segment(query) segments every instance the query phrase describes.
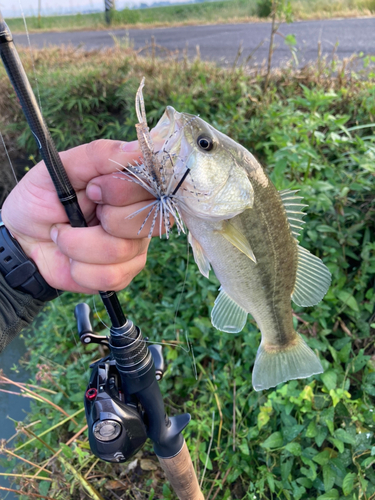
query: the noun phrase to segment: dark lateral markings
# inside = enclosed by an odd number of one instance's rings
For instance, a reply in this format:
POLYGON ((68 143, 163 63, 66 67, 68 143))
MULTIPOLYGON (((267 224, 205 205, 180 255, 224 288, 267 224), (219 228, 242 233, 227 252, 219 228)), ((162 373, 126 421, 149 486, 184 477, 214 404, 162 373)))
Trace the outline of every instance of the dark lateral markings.
MULTIPOLYGON (((243 49, 242 58, 246 58, 255 50, 251 60, 259 65, 267 59, 271 25, 268 23, 247 23, 240 24, 189 26, 170 28, 139 29, 98 31, 67 32, 30 34, 31 44, 40 47, 52 45, 67 45, 80 46, 85 49, 90 50, 114 46, 114 36, 119 40, 129 37, 134 48, 138 49, 150 44, 153 36, 156 44, 172 51, 178 50, 181 55, 186 51, 189 57, 195 57, 198 45, 202 59, 215 61, 223 65, 233 64, 241 44, 243 49)), ((297 57, 300 66, 317 59, 319 43, 323 56, 331 57, 334 52, 341 59, 356 54, 375 55, 375 17, 365 18, 307 21, 281 25, 279 31, 283 36, 295 34, 297 42, 297 57)), ((273 58, 273 66, 279 66, 291 59, 291 54, 281 35, 275 37, 276 47, 273 58)), ((28 45, 27 36, 21 34, 14 37, 17 44, 28 45)))

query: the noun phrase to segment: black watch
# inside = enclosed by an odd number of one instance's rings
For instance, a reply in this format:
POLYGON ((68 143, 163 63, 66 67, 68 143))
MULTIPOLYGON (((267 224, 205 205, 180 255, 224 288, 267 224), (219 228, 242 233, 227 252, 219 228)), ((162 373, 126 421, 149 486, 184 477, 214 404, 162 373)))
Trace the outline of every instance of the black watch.
POLYGON ((0 211, 0 273, 4 276, 5 280, 10 287, 31 295, 35 299, 43 301, 49 301, 59 296, 62 292, 52 287, 47 283, 39 272, 36 265, 25 253, 17 241, 3 224, 0 211))

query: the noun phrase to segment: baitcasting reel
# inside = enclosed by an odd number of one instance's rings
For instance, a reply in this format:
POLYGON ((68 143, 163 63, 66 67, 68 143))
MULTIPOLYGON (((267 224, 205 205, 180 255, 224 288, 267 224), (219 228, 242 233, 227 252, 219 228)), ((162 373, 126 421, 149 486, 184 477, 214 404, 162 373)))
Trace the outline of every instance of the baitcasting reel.
MULTIPOLYGON (((123 385, 116 361, 111 354, 91 365, 92 371, 89 384, 85 393, 84 403, 89 435, 90 448, 97 457, 108 462, 125 462, 141 449, 147 438, 147 424, 145 414, 141 405, 134 394, 128 394, 123 385)), ((90 307, 86 304, 78 304, 75 310, 79 335, 82 344, 95 343, 109 346, 108 338, 94 334, 90 320, 90 307)), ((156 379, 161 380, 164 370, 164 362, 159 344, 148 347, 154 362, 156 379)))
POLYGON ((136 453, 144 444, 147 438, 146 430, 142 416, 142 411, 136 401, 125 401, 125 396, 121 389, 121 381, 114 360, 107 357, 90 366, 93 370, 85 396, 84 402, 89 434, 89 441, 92 452, 98 457, 109 462, 124 462, 136 453))

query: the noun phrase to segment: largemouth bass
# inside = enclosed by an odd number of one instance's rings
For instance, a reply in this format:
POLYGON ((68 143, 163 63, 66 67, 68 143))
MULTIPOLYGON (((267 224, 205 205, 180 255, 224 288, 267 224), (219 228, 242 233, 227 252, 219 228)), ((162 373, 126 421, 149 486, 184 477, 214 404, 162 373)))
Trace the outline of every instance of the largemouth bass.
POLYGON ((297 238, 302 229, 303 205, 297 191, 287 190, 278 192, 261 166, 250 152, 200 118, 168 108, 152 133, 164 142, 157 153, 153 151, 152 139, 148 132, 144 108, 140 110, 138 100, 138 115, 141 124, 138 128, 138 136, 145 160, 143 165, 127 168, 157 199, 151 206, 147 219, 153 212, 154 222, 158 212, 169 233, 169 215, 173 215, 180 229, 186 224, 195 260, 201 273, 207 278, 211 267, 222 285, 211 314, 212 325, 219 330, 232 333, 240 332, 246 324, 248 313, 253 316, 261 332, 262 338, 253 368, 252 381, 255 391, 269 388, 292 379, 305 378, 323 371, 320 360, 293 328, 291 298, 298 306, 313 306, 322 300, 330 285, 331 275, 323 262, 298 244, 297 238))

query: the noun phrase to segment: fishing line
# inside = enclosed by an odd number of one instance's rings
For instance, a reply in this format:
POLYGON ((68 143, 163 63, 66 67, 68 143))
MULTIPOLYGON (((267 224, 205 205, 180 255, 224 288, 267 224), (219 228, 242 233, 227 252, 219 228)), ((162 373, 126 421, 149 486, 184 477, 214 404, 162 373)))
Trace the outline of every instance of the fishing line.
MULTIPOLYGON (((162 345, 170 346, 181 349, 187 353, 191 352, 192 348, 191 344, 188 339, 186 332, 185 333, 187 346, 187 350, 182 346, 177 344, 177 346, 175 342, 170 342, 162 341, 162 345)), ((92 298, 93 304, 93 308, 97 317, 99 321, 103 325, 106 330, 110 331, 111 329, 102 319, 98 311, 95 299, 96 299, 96 295, 93 295, 92 298)), ((151 340, 147 337, 142 339, 135 339, 123 333, 123 337, 140 343, 155 344, 160 344, 160 341, 156 340, 155 341, 151 340)), ((178 341, 177 339, 176 337, 176 341, 178 341)), ((196 369, 195 372, 196 374, 196 369)))
MULTIPOLYGON (((189 250, 189 245, 187 242, 187 257, 185 273, 182 289, 180 293, 176 310, 174 321, 174 327, 175 337, 177 341, 177 333, 176 322, 178 313, 187 280, 190 253, 189 250)), ((126 217, 126 219, 131 219, 151 206, 151 208, 148 213, 138 232, 138 235, 140 233, 159 200, 156 200, 126 217)), ((197 378, 197 369, 192 345, 189 340, 187 332, 185 332, 187 348, 185 348, 179 345, 176 346, 187 353, 191 353, 191 360, 196 380, 197 378)), ((133 182, 146 188, 147 191, 155 197, 155 193, 151 192, 149 186, 146 185, 142 179, 132 172, 130 171, 136 178, 138 180, 133 180, 129 174, 124 174, 124 177, 120 177, 114 176, 114 178, 131 182, 133 182)), ((185 232, 182 226, 182 218, 178 211, 181 223, 176 216, 174 218, 176 222, 177 228, 185 232)), ((150 232, 152 235, 152 231, 155 225, 156 218, 158 214, 158 207, 156 207, 150 232)), ((161 230, 163 219, 161 212, 159 217, 160 231, 160 238, 161 236, 161 230)), ((163 345, 171 345, 175 346, 175 344, 169 343, 163 341, 163 345)), ((148 340, 146 342, 158 344, 158 341, 152 341, 148 340)), ((108 330, 109 330, 108 326, 104 324, 98 314, 99 319, 108 330)), ((124 166, 113 160, 109 160, 125 168, 124 166)), ((188 172, 187 171, 180 185, 181 185, 188 172)))
MULTIPOLYGON (((21 0, 19 0, 19 5, 21 12, 24 24, 29 47, 31 60, 33 71, 33 76, 35 83, 38 103, 42 117, 43 115, 43 110, 38 80, 37 75, 35 62, 33 49, 32 48, 30 36, 25 15, 22 7, 21 0)), ((56 177, 60 178, 64 185, 67 194, 70 190, 70 189, 64 177, 61 177, 55 167, 52 157, 47 136, 45 135, 47 150, 50 161, 50 163, 53 168, 56 177)), ((39 145, 39 149, 41 149, 41 142, 32 130, 32 132, 39 145)))
POLYGON ((6 146, 5 141, 1 132, 0 130, 0 135, 3 146, 11 169, 15 180, 15 182, 17 185, 19 181, 18 181, 14 167, 9 155, 8 150, 6 146))
POLYGON ((39 86, 37 77, 36 72, 35 62, 30 38, 25 15, 22 7, 21 0, 19 0, 19 5, 25 28, 25 30, 28 42, 33 70, 33 74, 36 86, 36 88, 38 100, 39 107, 42 114, 43 114, 43 112, 40 94, 39 90, 39 86))

